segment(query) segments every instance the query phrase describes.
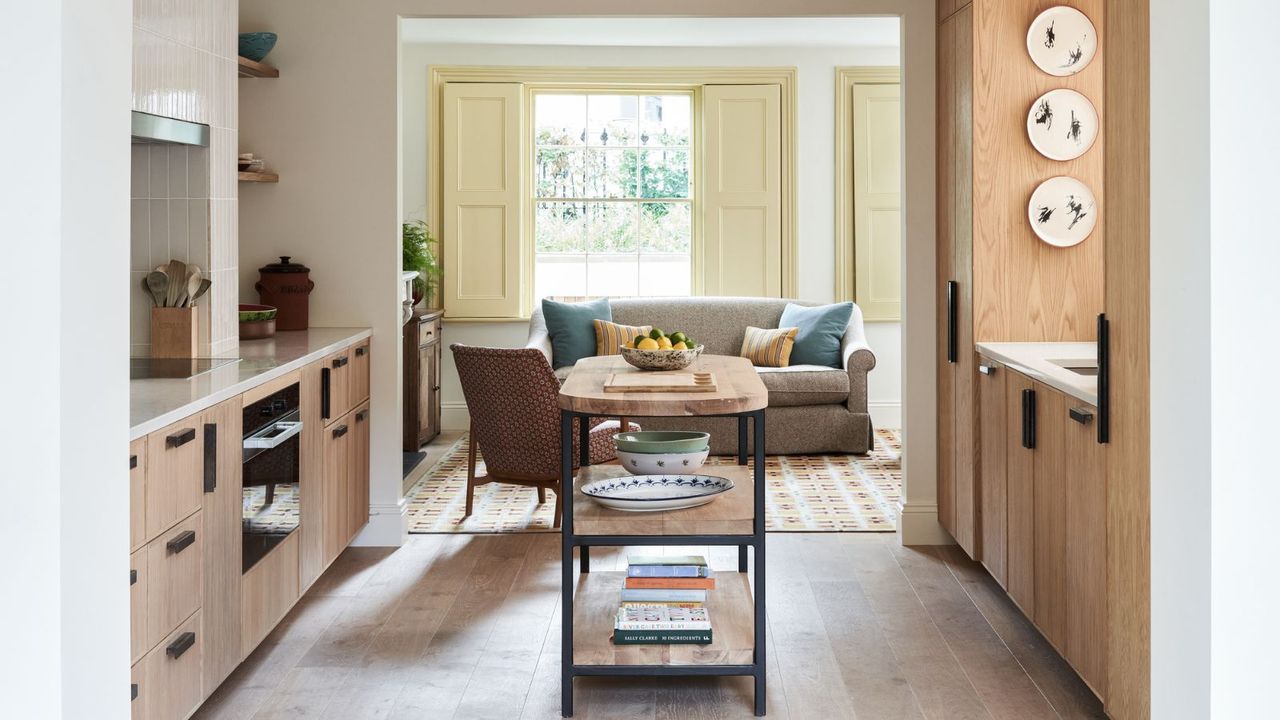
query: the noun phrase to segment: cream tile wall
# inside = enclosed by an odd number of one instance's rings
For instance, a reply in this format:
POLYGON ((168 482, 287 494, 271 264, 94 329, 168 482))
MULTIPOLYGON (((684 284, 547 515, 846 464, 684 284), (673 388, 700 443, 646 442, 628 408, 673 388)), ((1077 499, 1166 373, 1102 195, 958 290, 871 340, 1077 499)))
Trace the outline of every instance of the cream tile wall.
POLYGON ((171 257, 196 262, 213 282, 200 316, 202 356, 234 356, 238 353, 237 321, 238 221, 236 167, 238 111, 237 37, 239 0, 134 0, 133 110, 206 124, 211 127, 209 149, 135 145, 132 196, 131 349, 134 355, 147 354, 150 301, 140 287, 145 272, 171 257))

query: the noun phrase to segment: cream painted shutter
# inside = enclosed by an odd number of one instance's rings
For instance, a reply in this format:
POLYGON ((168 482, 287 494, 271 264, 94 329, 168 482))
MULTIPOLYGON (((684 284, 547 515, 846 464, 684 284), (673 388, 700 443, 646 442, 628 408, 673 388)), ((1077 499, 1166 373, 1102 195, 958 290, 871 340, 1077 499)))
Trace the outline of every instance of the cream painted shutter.
POLYGON ((780 87, 776 85, 711 85, 703 87, 705 160, 704 207, 703 294, 712 295, 780 297, 782 292, 781 151, 780 87))
POLYGON ((443 268, 443 303, 447 318, 514 318, 522 315, 521 172, 523 161, 521 125, 523 89, 519 83, 449 83, 444 86, 442 102, 442 207, 440 232, 443 268))
POLYGON ((900 86, 896 84, 855 84, 853 88, 853 151, 855 299, 866 321, 898 321, 901 317, 901 197, 900 86))

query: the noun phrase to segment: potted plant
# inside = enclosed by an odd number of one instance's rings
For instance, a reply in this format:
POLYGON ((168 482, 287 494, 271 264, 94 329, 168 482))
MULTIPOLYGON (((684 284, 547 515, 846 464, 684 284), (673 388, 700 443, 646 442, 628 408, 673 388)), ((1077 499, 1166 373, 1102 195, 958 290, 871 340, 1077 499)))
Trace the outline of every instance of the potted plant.
POLYGON ((412 220, 402 224, 402 269, 406 271, 418 271, 419 275, 414 281, 414 292, 413 299, 415 307, 424 298, 433 299, 440 280, 442 270, 435 252, 434 246, 436 242, 425 222, 421 220, 412 220))

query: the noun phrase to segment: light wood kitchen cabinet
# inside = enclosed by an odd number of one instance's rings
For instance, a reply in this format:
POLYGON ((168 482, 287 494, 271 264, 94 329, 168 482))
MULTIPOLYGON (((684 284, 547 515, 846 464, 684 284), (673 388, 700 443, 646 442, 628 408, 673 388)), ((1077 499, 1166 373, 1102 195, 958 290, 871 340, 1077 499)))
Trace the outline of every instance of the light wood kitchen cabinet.
POLYGON ((193 416, 150 434, 146 440, 147 457, 146 466, 145 537, 152 538, 198 510, 202 501, 203 440, 198 427, 197 417, 193 416))
POLYGON ((324 459, 324 438, 327 433, 321 415, 322 361, 305 366, 301 372, 300 396, 301 400, 300 415, 303 425, 300 443, 300 480, 299 573, 300 586, 304 592, 320 575, 327 565, 324 552, 324 488, 325 480, 324 459))
POLYGON ((351 349, 351 354, 348 408, 355 408, 368 399, 370 395, 370 341, 366 339, 351 349))
POLYGON ((243 645, 241 651, 242 657, 247 656, 268 634, 300 597, 299 574, 299 536, 294 532, 260 560, 243 575, 241 600, 242 606, 242 617, 240 631, 243 645))
POLYGON ((130 550, 134 551, 142 547, 146 540, 147 527, 145 523, 146 497, 146 459, 147 437, 142 437, 130 443, 130 474, 129 478, 130 498, 130 550))
POLYGON ((1067 605, 1078 601, 1075 591, 1067 586, 1066 579, 1066 477, 1068 472, 1065 446, 1066 396, 1039 383, 1033 383, 1036 401, 1033 456, 1034 530, 1035 623, 1054 647, 1065 654, 1067 605))
POLYGON ((324 438, 323 509, 323 563, 325 567, 333 561, 345 546, 348 539, 349 520, 348 491, 351 483, 353 431, 354 419, 353 414, 347 414, 326 428, 324 438))
POLYGON ((350 460, 351 464, 349 480, 350 488, 348 493, 349 503, 347 538, 347 544, 360 532, 369 520, 370 442, 370 410, 366 401, 352 413, 354 425, 350 460))
POLYGON ((205 441, 203 517, 203 576, 204 596, 202 618, 207 632, 202 651, 204 686, 211 689, 221 683, 242 659, 240 630, 241 620, 242 537, 241 528, 243 503, 241 481, 242 443, 242 401, 238 396, 201 413, 199 421, 205 441))
POLYGON ((1006 386, 1005 375, 999 363, 983 358, 978 359, 978 387, 979 409, 978 495, 980 499, 981 561, 995 580, 1004 588, 1008 588, 1007 571, 1008 507, 1006 458, 1006 386))
POLYGON ((1104 446, 1098 443, 1094 423, 1097 416, 1097 408, 1068 398, 1067 420, 1065 424, 1065 453, 1070 462, 1066 479, 1066 518, 1067 534, 1066 581, 1073 599, 1068 607, 1066 657, 1099 697, 1106 697, 1106 643, 1107 637, 1106 596, 1107 512, 1104 446))
POLYGON ((150 542, 145 549, 147 569, 146 644, 148 648, 153 648, 180 623, 200 608, 202 597, 202 575, 203 531, 201 514, 197 512, 150 542))
POLYGON ((1004 437, 1005 443, 1007 506, 1007 592, 1027 617, 1035 618, 1035 561, 1034 440, 1026 431, 1035 418, 1035 392, 1032 381, 1017 372, 1005 372, 1006 427, 1004 437))
POLYGON ((327 356, 321 363, 321 415, 325 425, 331 424, 349 412, 351 405, 352 348, 347 348, 327 356))
POLYGON ((414 319, 405 325, 402 338, 404 375, 403 386, 403 438, 402 449, 406 452, 416 452, 440 433, 440 368, 442 347, 441 336, 441 310, 421 310, 415 312, 414 319))
POLYGON ((130 624, 132 629, 131 636, 131 662, 137 663, 148 649, 146 632, 148 576, 147 569, 147 554, 145 548, 136 551, 130 555, 130 624))
POLYGON ((179 720, 190 716, 204 698, 201 670, 204 636, 200 613, 196 612, 164 638, 142 661, 138 698, 134 702, 141 701, 145 709, 143 716, 149 720, 179 720))
POLYGON ((140 691, 145 683, 145 663, 138 661, 131 668, 131 699, 130 714, 131 720, 144 720, 148 719, 146 695, 140 691))

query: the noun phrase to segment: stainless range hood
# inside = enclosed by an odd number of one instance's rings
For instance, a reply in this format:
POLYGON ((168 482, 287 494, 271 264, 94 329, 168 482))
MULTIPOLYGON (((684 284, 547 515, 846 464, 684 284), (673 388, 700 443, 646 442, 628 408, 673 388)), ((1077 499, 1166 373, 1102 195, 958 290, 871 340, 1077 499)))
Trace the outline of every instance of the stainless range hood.
POLYGON ((208 147, 209 141, 209 126, 135 111, 132 114, 132 128, 131 133, 134 144, 149 144, 153 143, 174 144, 208 147))

